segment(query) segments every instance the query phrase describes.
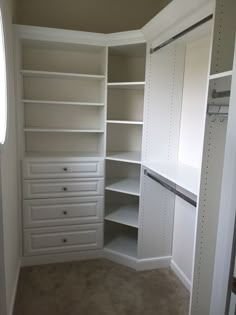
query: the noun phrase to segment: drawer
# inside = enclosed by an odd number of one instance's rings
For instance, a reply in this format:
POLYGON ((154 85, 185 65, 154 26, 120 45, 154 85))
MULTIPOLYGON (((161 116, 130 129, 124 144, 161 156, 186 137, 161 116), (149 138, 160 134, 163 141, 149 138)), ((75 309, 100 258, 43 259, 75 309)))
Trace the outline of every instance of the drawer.
POLYGON ((57 199, 49 199, 29 200, 25 200, 23 204, 23 213, 24 227, 28 228, 33 227, 39 227, 54 226, 63 225, 80 224, 97 223, 103 221, 104 205, 104 198, 101 196, 94 197, 65 198, 57 199))
POLYGON ((83 196, 104 195, 104 180, 99 178, 90 178, 88 179, 80 179, 72 180, 74 179, 52 180, 54 179, 48 180, 25 180, 23 185, 24 195, 24 199, 45 198, 67 197, 78 196, 83 196))
POLYGON ((103 224, 90 224, 86 225, 77 226, 79 225, 64 227, 38 228, 32 229, 24 229, 24 255, 31 255, 50 254, 64 252, 75 251, 90 250, 99 249, 103 247, 103 224))
POLYGON ((75 161, 55 160, 45 161, 34 159, 26 159, 23 163, 23 170, 24 178, 40 179, 47 178, 54 178, 89 177, 100 177, 98 176, 104 177, 104 161, 75 161))

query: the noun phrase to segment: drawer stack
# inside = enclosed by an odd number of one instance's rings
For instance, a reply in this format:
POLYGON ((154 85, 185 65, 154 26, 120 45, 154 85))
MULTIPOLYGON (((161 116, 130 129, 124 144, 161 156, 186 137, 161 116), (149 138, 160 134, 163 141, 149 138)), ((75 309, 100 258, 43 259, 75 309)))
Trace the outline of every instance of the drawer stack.
POLYGON ((67 158, 26 158, 23 163, 23 174, 24 178, 23 191, 24 200, 23 205, 24 247, 24 256, 34 255, 49 254, 77 251, 99 249, 103 247, 103 241, 104 177, 104 161, 98 159, 90 161, 86 160, 67 158))

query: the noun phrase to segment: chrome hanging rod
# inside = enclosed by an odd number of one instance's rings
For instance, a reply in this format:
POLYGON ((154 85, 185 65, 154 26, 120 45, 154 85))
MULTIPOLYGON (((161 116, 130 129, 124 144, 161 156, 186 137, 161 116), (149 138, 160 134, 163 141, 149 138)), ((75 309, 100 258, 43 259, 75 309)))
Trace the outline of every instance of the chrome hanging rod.
POLYGON ((168 184, 156 177, 150 173, 145 169, 144 172, 144 174, 162 186, 176 195, 184 200, 190 204, 195 207, 197 206, 197 202, 182 193, 168 184))
POLYGON ((154 48, 151 48, 150 51, 151 54, 159 50, 172 42, 186 34, 191 31, 205 23, 209 21, 213 18, 213 14, 210 15, 196 23, 179 33, 166 41, 159 45, 154 48))

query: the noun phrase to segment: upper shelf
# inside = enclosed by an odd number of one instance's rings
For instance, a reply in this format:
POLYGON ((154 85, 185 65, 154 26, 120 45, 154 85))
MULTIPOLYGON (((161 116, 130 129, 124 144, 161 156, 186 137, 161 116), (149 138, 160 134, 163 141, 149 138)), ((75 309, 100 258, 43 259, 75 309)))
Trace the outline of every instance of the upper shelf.
POLYGON ((163 177, 179 187, 195 195, 196 196, 198 196, 199 192, 200 178, 200 170, 196 168, 186 165, 180 163, 178 164, 165 163, 155 162, 144 162, 143 165, 159 175, 163 177))
POLYGON ((142 121, 126 120, 107 120, 107 123, 110 124, 119 124, 134 125, 143 125, 143 122, 142 121))
POLYGON ((123 89, 144 89, 145 83, 144 81, 139 81, 137 82, 133 81, 131 82, 113 82, 107 83, 108 87, 112 88, 123 89))
POLYGON ((229 76, 232 76, 232 71, 228 71, 224 72, 218 73, 211 75, 210 76, 210 80, 212 80, 222 78, 229 76))
POLYGON ((66 101, 59 101, 41 100, 37 100, 23 99, 22 102, 26 104, 38 104, 55 105, 64 105, 81 106, 104 106, 104 103, 88 102, 84 102, 66 101))
POLYGON ((124 162, 132 163, 136 164, 140 164, 141 162, 141 152, 136 152, 133 151, 129 152, 107 152, 107 154, 106 159, 109 160, 124 162))
POLYGON ((74 73, 56 72, 47 71, 29 70, 21 70, 21 74, 24 76, 31 77, 40 77, 63 78, 80 78, 84 79, 101 80, 105 78, 105 76, 104 75, 100 75, 82 74, 74 73))
POLYGON ((64 133, 62 132, 73 133, 102 133, 105 131, 98 129, 68 129, 50 128, 24 128, 24 131, 27 132, 59 132, 64 133))

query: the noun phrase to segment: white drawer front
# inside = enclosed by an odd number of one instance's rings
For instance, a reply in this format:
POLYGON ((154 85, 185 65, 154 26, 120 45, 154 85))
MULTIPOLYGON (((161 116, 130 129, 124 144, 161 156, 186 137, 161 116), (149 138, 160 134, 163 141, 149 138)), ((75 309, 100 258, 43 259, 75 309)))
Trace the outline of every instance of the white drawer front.
POLYGON ((103 218, 104 198, 100 196, 94 197, 67 198, 59 199, 51 199, 29 200, 25 200, 23 210, 24 223, 24 227, 30 228, 31 227, 56 226, 60 225, 81 224, 102 222, 103 218))
POLYGON ((103 224, 91 224, 89 225, 73 226, 65 227, 39 228, 24 230, 24 254, 27 255, 50 254, 54 253, 85 250, 90 250, 102 248, 103 244, 103 224))
POLYGON ((23 168, 24 178, 30 178, 34 179, 39 178, 51 178, 86 177, 94 177, 99 176, 104 177, 104 161, 82 161, 78 162, 56 161, 46 161, 28 160, 23 161, 23 168))
POLYGON ((28 199, 35 198, 65 197, 78 196, 86 196, 99 195, 103 195, 104 191, 104 179, 94 178, 95 179, 90 179, 68 180, 67 179, 61 180, 24 180, 24 198, 28 199))

